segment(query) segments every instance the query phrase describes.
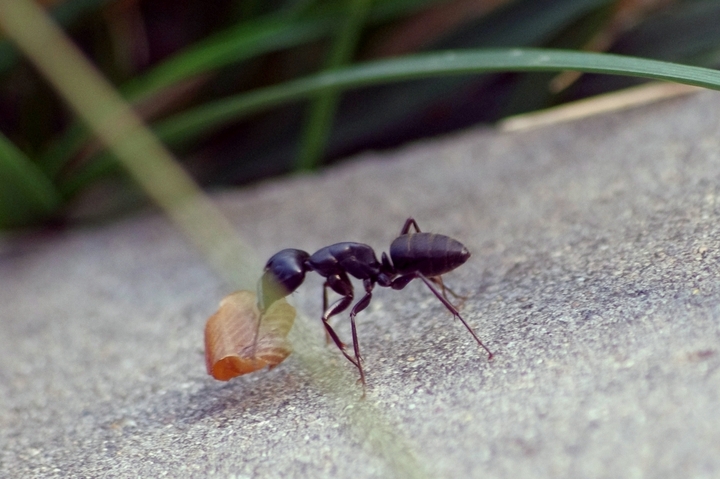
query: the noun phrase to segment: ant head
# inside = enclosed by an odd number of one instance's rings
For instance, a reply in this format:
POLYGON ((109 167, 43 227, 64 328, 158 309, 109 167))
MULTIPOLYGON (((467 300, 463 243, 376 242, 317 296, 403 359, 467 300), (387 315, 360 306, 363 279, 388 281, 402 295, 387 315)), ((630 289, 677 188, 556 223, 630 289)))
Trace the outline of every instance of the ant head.
POLYGON ((258 285, 258 306, 261 311, 265 311, 272 303, 279 299, 288 295, 296 290, 304 280, 306 269, 306 262, 309 257, 308 253, 301 250, 293 249, 286 249, 279 252, 269 259, 266 265, 264 273, 258 285))

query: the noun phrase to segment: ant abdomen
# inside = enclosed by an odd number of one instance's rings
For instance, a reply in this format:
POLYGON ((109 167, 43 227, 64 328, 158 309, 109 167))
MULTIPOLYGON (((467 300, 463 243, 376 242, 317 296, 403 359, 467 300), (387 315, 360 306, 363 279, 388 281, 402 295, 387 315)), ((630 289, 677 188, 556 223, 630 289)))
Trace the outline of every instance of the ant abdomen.
POLYGON ((464 245, 458 241, 445 235, 430 233, 412 233, 399 236, 393 241, 390 248, 390 256, 395 269, 400 274, 418 272, 427 277, 433 277, 442 275, 457 268, 468 260, 470 253, 464 245))

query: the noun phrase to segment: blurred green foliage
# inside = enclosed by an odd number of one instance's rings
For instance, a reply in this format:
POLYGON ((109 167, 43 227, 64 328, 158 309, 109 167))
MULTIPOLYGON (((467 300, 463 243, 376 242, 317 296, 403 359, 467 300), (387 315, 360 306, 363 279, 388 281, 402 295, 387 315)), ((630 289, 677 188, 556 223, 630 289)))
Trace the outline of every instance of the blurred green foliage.
MULTIPOLYGON (((92 61, 176 153, 196 179, 205 186, 241 184, 271 175, 314 168, 363 149, 389 147, 415 139, 632 85, 638 78, 597 76, 561 77, 555 72, 503 72, 481 75, 447 76, 413 74, 410 81, 399 83, 408 55, 452 49, 468 51, 508 47, 534 47, 611 52, 713 68, 720 63, 720 3, 716 0, 637 1, 619 0, 381 0, 214 0, 210 9, 206 2, 172 2, 168 0, 66 0, 53 2, 48 9, 92 61), (353 73, 344 66, 395 57, 370 81, 347 80, 353 73), (342 87, 368 85, 348 92, 342 87)), ((0 41, 0 228, 30 225, 86 214, 95 217, 126 206, 136 195, 117 161, 100 145, 8 41, 0 41)), ((594 71, 588 64, 577 70, 594 71)))

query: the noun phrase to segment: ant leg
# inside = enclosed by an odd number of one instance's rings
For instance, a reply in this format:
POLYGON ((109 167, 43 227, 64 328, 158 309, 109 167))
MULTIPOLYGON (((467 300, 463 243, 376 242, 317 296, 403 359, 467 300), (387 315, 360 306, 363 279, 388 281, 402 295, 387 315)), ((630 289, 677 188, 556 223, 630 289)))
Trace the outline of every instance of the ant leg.
POLYGON ((358 301, 352 309, 350 315, 353 342, 355 357, 357 361, 357 365, 360 375, 360 380, 364 388, 365 386, 365 378, 362 366, 362 358, 360 352, 355 320, 356 315, 367 307, 371 301, 374 284, 371 279, 364 279, 364 285, 366 294, 362 299, 358 301))
POLYGON ((442 295, 448 300, 446 293, 447 291, 455 298, 463 301, 468 299, 468 297, 460 295, 455 292, 444 284, 443 280, 441 276, 437 276, 433 277, 429 277, 428 279, 440 287, 442 291, 442 295))
POLYGON ((458 311, 450 302, 446 300, 440 292, 434 287, 432 282, 422 274, 417 273, 417 275, 431 290, 435 295, 455 317, 459 319, 470 333, 479 345, 488 352, 488 360, 492 359, 493 354, 481 341, 472 329, 460 315, 458 311))
POLYGON ((354 297, 353 288, 347 275, 343 275, 335 274, 327 277, 327 283, 332 289, 343 297, 328 308, 323 314, 322 319, 326 332, 331 338, 335 344, 346 358, 356 367, 360 368, 358 361, 347 353, 345 344, 340 340, 337 334, 329 323, 329 318, 345 310, 351 303, 354 297))
MULTIPOLYGON (((390 287, 395 290, 402 290, 409 282, 418 277, 418 275, 414 273, 410 273, 396 278, 391 282, 390 287)), ((446 291, 448 292, 456 298, 462 300, 466 300, 467 298, 456 293, 444 284, 440 276, 426 278, 440 287, 442 291, 442 296, 449 301, 446 295, 446 291)))
MULTIPOLYGON (((339 339, 339 337, 327 320, 323 319, 323 323, 325 327, 327 333, 344 356, 349 361, 355 366, 360 369, 359 363, 349 354, 347 352, 345 348, 345 344, 339 339)), ((347 301, 348 305, 351 301, 347 301)))
POLYGON ((327 310, 328 308, 328 302, 327 289, 329 285, 328 281, 326 280, 323 286, 323 312, 327 310))
POLYGON ((421 232, 417 223, 412 217, 409 217, 406 221, 401 231, 400 235, 404 235, 409 233, 409 230, 411 225, 415 227, 417 233, 421 232))
POLYGON ((434 283, 441 288, 442 295, 447 299, 446 291, 450 288, 446 288, 442 279, 440 276, 436 276, 438 277, 429 277, 428 279, 434 283))
POLYGON ((406 275, 400 276, 396 278, 390 283, 390 287, 394 290, 401 290, 405 288, 411 281, 417 277, 418 274, 412 273, 406 275))
MULTIPOLYGON (((323 307, 322 311, 324 312, 327 311, 328 307, 328 300, 327 289, 329 286, 328 281, 325 281, 324 285, 323 286, 323 307)), ((329 344, 332 340, 331 336, 330 335, 326 329, 325 334, 326 344, 329 344)))

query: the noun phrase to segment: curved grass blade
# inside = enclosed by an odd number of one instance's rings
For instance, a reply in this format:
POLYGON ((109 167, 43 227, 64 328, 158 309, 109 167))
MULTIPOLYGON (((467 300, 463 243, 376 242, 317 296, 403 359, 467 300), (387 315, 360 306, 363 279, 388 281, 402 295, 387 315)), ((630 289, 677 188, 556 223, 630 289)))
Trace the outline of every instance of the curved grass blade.
POLYGON ((558 50, 530 49, 492 49, 490 50, 450 51, 410 56, 404 58, 372 62, 320 74, 216 101, 182 113, 156 124, 156 131, 161 138, 172 145, 197 138, 218 127, 262 110, 307 98, 326 89, 344 89, 446 75, 463 75, 510 71, 533 72, 575 70, 585 72, 640 77, 650 79, 670 81, 720 90, 720 71, 704 68, 626 56, 558 50))
MULTIPOLYGON (((493 49, 489 50, 450 51, 410 56, 398 59, 377 61, 328 72, 212 102, 154 124, 156 135, 172 147, 195 140, 216 129, 257 112, 281 105, 306 99, 326 89, 344 89, 446 75, 462 75, 492 73, 502 71, 531 71, 540 72, 568 70, 630 76, 681 83, 720 90, 720 71, 710 69, 626 56, 558 50, 532 49, 493 49)), ((117 169, 115 161, 109 154, 103 153, 98 156, 72 179, 60 187, 64 195, 71 196, 90 182, 117 169)))

